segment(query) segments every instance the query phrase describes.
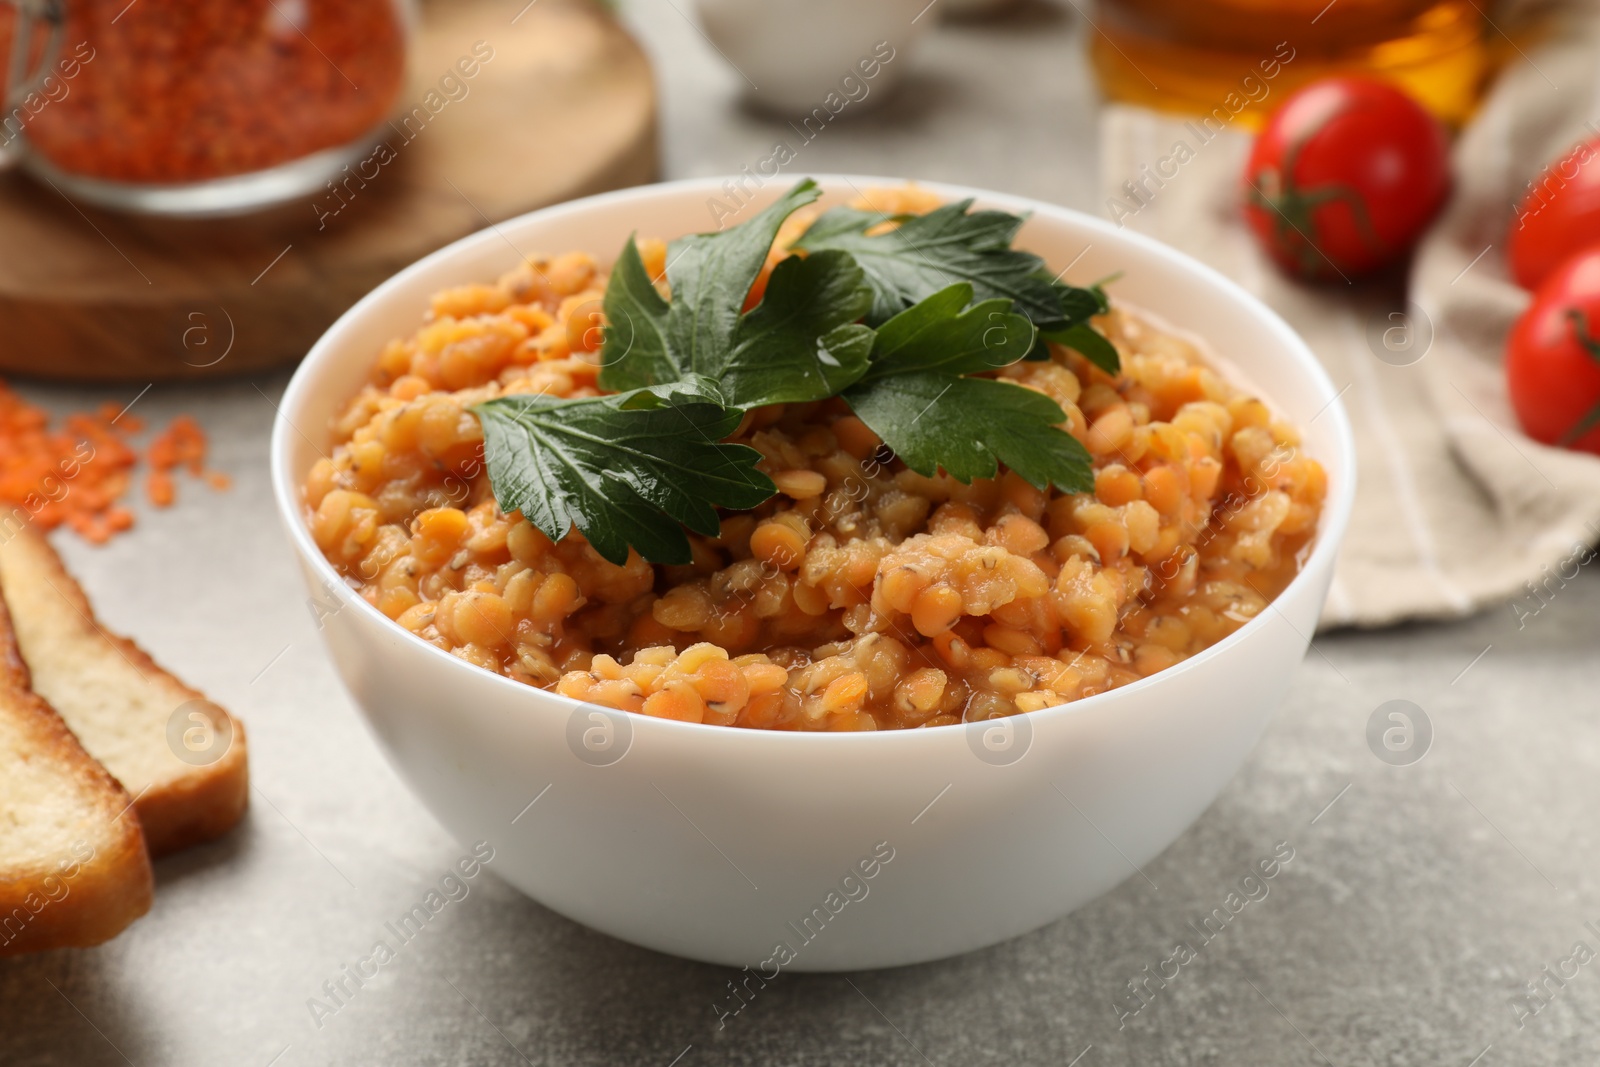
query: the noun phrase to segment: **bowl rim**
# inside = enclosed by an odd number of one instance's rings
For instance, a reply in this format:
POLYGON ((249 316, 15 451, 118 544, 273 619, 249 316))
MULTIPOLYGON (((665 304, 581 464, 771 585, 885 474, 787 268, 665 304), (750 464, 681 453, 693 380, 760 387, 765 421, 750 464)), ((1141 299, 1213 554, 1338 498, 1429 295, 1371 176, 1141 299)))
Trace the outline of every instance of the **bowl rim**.
MULTIPOLYGON (((320 586, 339 598, 339 612, 349 607, 406 640, 408 646, 483 684, 493 685, 536 708, 551 700, 550 710, 569 716, 580 708, 600 709, 650 723, 651 729, 713 733, 733 744, 917 744, 909 738, 952 736, 975 725, 965 722, 935 728, 858 731, 804 731, 753 729, 654 718, 605 707, 528 685, 475 666, 403 629, 350 588, 314 542, 302 513, 301 486, 290 478, 289 457, 293 437, 304 436, 290 416, 302 407, 323 364, 335 362, 341 337, 393 289, 472 248, 505 240, 502 229, 671 194, 723 191, 723 183, 739 177, 717 175, 634 186, 550 205, 477 230, 417 260, 374 287, 324 331, 295 370, 276 408, 270 445, 270 475, 275 504, 295 551, 315 570, 320 586), (907 741, 865 740, 898 737, 907 741)), ((1332 419, 1333 449, 1343 472, 1326 500, 1317 539, 1297 574, 1261 613, 1224 639, 1179 663, 1121 687, 1037 711, 1019 713, 1034 723, 1087 713, 1131 693, 1173 681, 1223 655, 1266 626, 1279 601, 1310 584, 1325 567, 1330 575, 1354 507, 1356 472, 1355 442, 1342 396, 1304 340, 1280 315, 1243 287, 1214 268, 1158 240, 1083 211, 1027 197, 956 184, 915 180, 915 184, 950 200, 973 198, 979 205, 1032 215, 1061 217, 1112 242, 1126 243, 1206 279, 1279 336, 1284 354, 1328 400, 1313 418, 1332 419)), ((822 172, 800 176, 814 179, 826 194, 838 187, 889 187, 912 184, 912 178, 822 172)), ((773 179, 754 198, 759 203, 787 186, 773 179)))

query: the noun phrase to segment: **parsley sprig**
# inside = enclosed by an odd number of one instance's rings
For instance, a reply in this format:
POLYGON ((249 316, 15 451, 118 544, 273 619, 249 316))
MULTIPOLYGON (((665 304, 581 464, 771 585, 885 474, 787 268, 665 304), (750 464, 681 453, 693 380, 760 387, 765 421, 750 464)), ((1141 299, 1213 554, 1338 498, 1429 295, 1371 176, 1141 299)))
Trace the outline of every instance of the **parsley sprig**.
POLYGON ((632 238, 623 246, 607 287, 599 385, 610 395, 575 400, 514 393, 474 405, 483 428, 486 465, 499 507, 518 512, 555 541, 576 527, 602 557, 620 565, 632 549, 654 563, 688 563, 692 555, 684 529, 715 537, 721 509, 753 509, 776 493, 753 448, 725 442, 751 407, 841 397, 910 469, 931 477, 941 469, 962 482, 997 475, 1001 462, 1038 488, 1088 492, 1094 481, 1088 453, 1062 426, 1066 414, 1050 397, 991 375, 1022 358, 1048 358, 1047 340, 1069 345, 1111 374, 1118 369, 1116 349, 1089 324, 1108 304, 1101 288, 1074 288, 1049 275, 1039 257, 1009 247, 1025 219, 956 202, 921 216, 892 216, 839 207, 820 215, 772 271, 758 302, 745 307, 784 219, 820 196, 816 183, 806 179, 747 222, 724 231, 683 237, 668 246, 665 297, 651 278, 632 238))
POLYGON ((1109 309, 1101 287, 1072 287, 1051 276, 1038 256, 1009 247, 1026 218, 999 211, 970 211, 971 199, 942 206, 924 215, 890 215, 843 206, 824 213, 794 245, 812 254, 846 251, 860 263, 874 292, 869 322, 876 325, 954 283, 968 281, 978 299, 1007 298, 1040 329, 1040 341, 1030 358, 1048 359, 1045 339, 1072 347, 1110 374, 1120 370, 1116 348, 1088 324, 1091 318, 1109 309), (895 227, 869 235, 888 221, 895 227))
POLYGON ((716 507, 751 509, 775 494, 774 482, 755 467, 761 453, 744 445, 719 443, 737 427, 742 414, 723 405, 713 392, 640 390, 600 397, 568 400, 536 395, 508 395, 474 405, 484 432, 485 453, 496 498, 503 512, 517 511, 554 540, 576 525, 603 557, 619 564, 626 560, 630 545, 652 562, 689 562, 691 551, 682 527, 713 537, 720 527, 716 507))
POLYGON ((873 288, 873 306, 869 321, 877 324, 958 281, 968 281, 979 299, 1004 298, 1013 301, 1020 312, 1036 323, 1053 323, 1062 317, 1061 301, 1038 256, 1009 247, 1025 218, 998 211, 970 211, 971 199, 942 206, 924 215, 890 215, 843 206, 826 211, 796 243, 795 248, 814 254, 829 251, 846 251, 860 263, 873 288), (871 237, 867 232, 887 221, 899 224, 871 237))
POLYGON ((1010 300, 994 299, 969 306, 973 285, 964 281, 940 291, 892 317, 878 329, 870 367, 861 380, 842 394, 853 410, 913 471, 932 477, 940 467, 961 482, 996 476, 998 459, 1039 489, 1051 484, 1066 492, 1088 491, 1094 483, 1087 451, 1059 426, 1067 417, 1057 403, 1041 393, 1007 382, 976 376, 1022 359, 1035 343, 1035 326, 1024 316, 1010 312, 1010 300))
POLYGON ((618 390, 671 383, 693 373, 716 381, 730 404, 742 408, 774 403, 811 401, 834 395, 864 373, 874 332, 856 321, 867 313, 871 295, 860 266, 845 252, 786 258, 773 270, 761 302, 747 313, 741 309, 784 219, 821 195, 815 183, 807 179, 748 222, 718 233, 689 235, 670 244, 667 254, 667 280, 673 300, 665 301, 652 284, 632 238, 625 245, 607 288, 604 306, 608 326, 601 353, 600 387, 618 390))

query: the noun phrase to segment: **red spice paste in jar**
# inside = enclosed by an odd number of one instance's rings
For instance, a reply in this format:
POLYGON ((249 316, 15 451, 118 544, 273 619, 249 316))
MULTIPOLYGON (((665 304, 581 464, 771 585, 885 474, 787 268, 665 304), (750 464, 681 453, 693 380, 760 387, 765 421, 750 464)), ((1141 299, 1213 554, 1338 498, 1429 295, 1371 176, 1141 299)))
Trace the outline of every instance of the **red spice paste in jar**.
MULTIPOLYGON (((398 0, 133 0, 69 0, 61 53, 81 59, 66 91, 26 120, 25 132, 35 152, 63 171, 83 177, 141 183, 180 183, 256 172, 362 138, 388 115, 404 83, 407 32, 398 0)), ((1 4, 0 47, 9 47, 10 11, 1 4)))

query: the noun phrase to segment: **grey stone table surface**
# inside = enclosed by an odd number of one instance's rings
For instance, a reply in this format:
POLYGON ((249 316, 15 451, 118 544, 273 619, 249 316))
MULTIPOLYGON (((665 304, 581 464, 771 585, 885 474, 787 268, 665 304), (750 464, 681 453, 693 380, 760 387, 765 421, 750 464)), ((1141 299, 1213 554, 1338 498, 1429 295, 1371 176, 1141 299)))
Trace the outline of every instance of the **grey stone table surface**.
MULTIPOLYGON (((269 501, 264 450, 282 377, 201 387, 154 386, 133 409, 153 423, 192 410, 214 435, 216 465, 237 479, 227 494, 186 482, 177 508, 143 515, 136 531, 101 549, 58 539, 106 619, 242 717, 249 727, 254 787, 247 821, 225 840, 160 862, 154 911, 103 948, 0 961, 0 1066, 53 1065, 598 1064, 756 1064, 1355 1065, 1583 1064, 1600 1061, 1600 933, 1597 812, 1600 808, 1600 580, 1587 573, 1553 590, 1536 615, 1501 609, 1455 624, 1321 636, 1256 750, 1213 807, 1145 872, 1055 925, 982 952, 916 968, 849 975, 784 975, 723 1027, 716 1014, 732 972, 635 949, 557 917, 486 874, 332 1016, 315 1020, 307 1004, 463 854, 390 771, 333 675, 269 501), (1373 711, 1395 699, 1411 701, 1432 726, 1427 756, 1403 767, 1377 759, 1367 737, 1373 711), (1208 942, 1195 931, 1275 848, 1294 858, 1208 942), (1147 981, 1182 940, 1198 951, 1170 982, 1147 981)), ((1092 99, 1081 61, 1080 21, 1068 10, 1034 6, 996 25, 936 29, 899 98, 879 111, 841 119, 804 148, 797 169, 898 173, 965 181, 1092 208, 1095 173, 1092 99)), ((736 108, 737 82, 670 0, 637 0, 627 11, 659 63, 668 176, 732 171, 765 155, 786 127, 736 108)), ((25 389, 54 406, 135 399, 129 390, 25 389)))

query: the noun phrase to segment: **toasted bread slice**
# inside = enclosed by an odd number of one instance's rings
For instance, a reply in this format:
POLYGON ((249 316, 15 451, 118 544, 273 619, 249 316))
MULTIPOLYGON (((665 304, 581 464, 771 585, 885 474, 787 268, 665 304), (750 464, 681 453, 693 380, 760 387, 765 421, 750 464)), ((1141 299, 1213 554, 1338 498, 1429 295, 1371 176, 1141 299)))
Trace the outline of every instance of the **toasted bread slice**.
POLYGON ((101 628, 84 594, 44 537, 29 527, 0 542, 0 586, 12 618, 18 645, 37 693, 54 707, 88 752, 101 762, 132 796, 150 854, 157 857, 221 835, 238 822, 246 807, 249 790, 244 728, 226 712, 158 666, 131 641, 101 628))
POLYGON ((8 617, 0 604, 0 956, 53 948, 93 946, 113 937, 150 908, 153 886, 150 862, 130 797, 112 776, 86 752, 53 709, 29 688, 28 672, 19 655, 8 617))

